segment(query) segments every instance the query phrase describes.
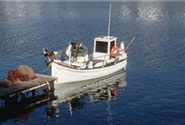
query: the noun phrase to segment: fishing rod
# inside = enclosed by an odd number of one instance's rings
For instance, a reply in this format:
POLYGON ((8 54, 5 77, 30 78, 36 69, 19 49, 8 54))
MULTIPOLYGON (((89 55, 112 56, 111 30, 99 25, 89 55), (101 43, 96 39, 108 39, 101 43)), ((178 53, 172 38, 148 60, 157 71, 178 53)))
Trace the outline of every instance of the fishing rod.
POLYGON ((134 36, 129 43, 125 49, 125 52, 133 42, 135 40, 135 36, 134 36))

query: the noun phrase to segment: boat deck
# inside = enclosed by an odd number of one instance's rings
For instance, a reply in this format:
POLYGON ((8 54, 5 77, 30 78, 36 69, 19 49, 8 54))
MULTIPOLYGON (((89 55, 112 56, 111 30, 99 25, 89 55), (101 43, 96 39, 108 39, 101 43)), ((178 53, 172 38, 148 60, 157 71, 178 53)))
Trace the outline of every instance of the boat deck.
POLYGON ((22 93, 33 90, 46 85, 51 84, 52 84, 52 85, 54 89, 54 83, 56 79, 57 81, 57 78, 55 77, 48 76, 46 75, 36 74, 36 78, 32 80, 26 81, 20 81, 15 83, 15 85, 10 88, 6 88, 0 87, 0 98, 1 98, 17 94, 18 93, 22 93))

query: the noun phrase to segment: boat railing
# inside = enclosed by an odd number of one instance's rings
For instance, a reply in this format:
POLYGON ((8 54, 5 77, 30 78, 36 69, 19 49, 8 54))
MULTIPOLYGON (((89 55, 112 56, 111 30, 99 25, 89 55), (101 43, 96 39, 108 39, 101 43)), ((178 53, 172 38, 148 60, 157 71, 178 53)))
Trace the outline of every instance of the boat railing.
MULTIPOLYGON (((78 60, 85 60, 82 62, 88 64, 91 60, 95 66, 96 64, 100 63, 103 65, 101 66, 104 66, 110 63, 117 63, 119 57, 120 56, 111 58, 111 54, 101 55, 103 56, 98 56, 95 58, 102 58, 102 60, 94 59, 93 60, 93 56, 92 52, 91 54, 87 54, 88 53, 84 54, 80 55, 82 56, 78 56, 78 60), (85 57, 88 55, 88 59, 85 57)), ((57 59, 63 61, 68 59, 68 57, 65 53, 65 49, 64 49, 57 51, 56 58, 57 59)), ((125 51, 124 49, 120 49, 120 52, 124 52, 125 51)), ((87 51, 87 48, 86 49, 87 51)))
MULTIPOLYGON (((98 56, 95 58, 104 58, 104 59, 99 61, 99 62, 103 62, 104 65, 106 65, 108 60, 106 60, 106 58, 112 56, 109 54, 107 54, 102 56, 98 56)), ((97 61, 98 60, 93 60, 93 54, 91 54, 88 56, 92 59, 89 61, 93 61, 95 64, 97 61)), ((117 58, 112 58, 113 61, 111 62, 116 62, 117 58)))

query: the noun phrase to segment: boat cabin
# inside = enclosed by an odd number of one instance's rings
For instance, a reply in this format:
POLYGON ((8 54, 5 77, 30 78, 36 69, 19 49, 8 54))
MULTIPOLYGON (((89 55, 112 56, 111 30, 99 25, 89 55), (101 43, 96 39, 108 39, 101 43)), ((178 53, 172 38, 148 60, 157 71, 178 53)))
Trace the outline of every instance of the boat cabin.
POLYGON ((94 45, 93 56, 93 60, 109 60, 110 58, 110 52, 114 45, 116 45, 116 43, 117 37, 109 36, 100 36, 95 38, 94 39, 94 45))

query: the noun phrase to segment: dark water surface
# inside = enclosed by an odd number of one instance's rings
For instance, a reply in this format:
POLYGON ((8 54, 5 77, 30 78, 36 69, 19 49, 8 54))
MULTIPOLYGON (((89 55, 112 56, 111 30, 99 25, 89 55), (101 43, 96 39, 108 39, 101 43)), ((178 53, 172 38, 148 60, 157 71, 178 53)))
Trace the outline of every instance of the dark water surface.
MULTIPOLYGON (((84 96, 77 101, 84 105, 79 108, 73 109, 72 115, 69 111, 67 103, 60 104, 57 108, 57 112, 55 117, 48 116, 46 111, 50 105, 44 105, 34 109, 34 113, 30 114, 27 121, 19 118, 10 119, 1 123, 6 124, 130 124, 138 123, 143 124, 170 124, 174 123, 181 124, 185 123, 185 63, 185 2, 112 2, 112 18, 111 35, 117 36, 119 41, 124 40, 128 42, 133 36, 137 36, 135 41, 128 50, 129 57, 127 71, 127 88, 118 88, 118 95, 113 99, 110 102, 106 100, 91 102, 88 96, 84 96)), ((0 79, 7 77, 8 70, 13 69, 20 64, 25 64, 32 67, 38 73, 50 74, 44 63, 45 58, 42 55, 42 48, 47 48, 57 50, 66 47, 69 41, 76 41, 83 42, 92 52, 93 42, 93 38, 100 35, 107 35, 109 2, 0 2, 0 79)))

